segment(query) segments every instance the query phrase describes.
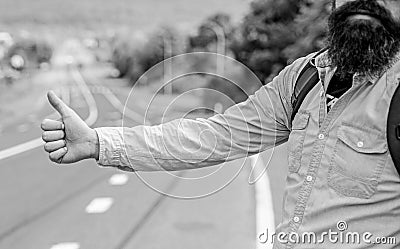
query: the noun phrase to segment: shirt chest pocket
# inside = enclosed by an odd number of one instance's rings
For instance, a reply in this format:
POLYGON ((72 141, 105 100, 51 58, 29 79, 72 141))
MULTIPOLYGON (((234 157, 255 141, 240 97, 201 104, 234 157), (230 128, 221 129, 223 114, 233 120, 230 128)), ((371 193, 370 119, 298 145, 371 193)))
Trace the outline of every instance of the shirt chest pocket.
POLYGON ((358 127, 348 124, 342 124, 338 131, 337 140, 335 147, 335 151, 332 157, 329 169, 328 178, 328 185, 340 194, 346 196, 366 199, 371 198, 376 191, 377 186, 386 162, 388 155, 387 143, 384 133, 375 129, 366 127, 358 127))
POLYGON ((295 117, 292 123, 292 130, 289 137, 288 144, 288 155, 289 173, 297 173, 300 167, 303 150, 303 146, 308 124, 309 123, 310 113, 304 111, 300 111, 295 117))

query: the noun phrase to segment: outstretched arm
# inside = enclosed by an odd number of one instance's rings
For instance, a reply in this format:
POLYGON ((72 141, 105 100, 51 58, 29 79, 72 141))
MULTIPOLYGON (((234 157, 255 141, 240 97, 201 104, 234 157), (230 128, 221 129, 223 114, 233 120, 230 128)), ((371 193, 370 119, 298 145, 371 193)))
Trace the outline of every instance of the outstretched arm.
POLYGON ((117 167, 123 170, 134 171, 181 170, 209 166, 236 159, 257 153, 287 141, 290 131, 290 99, 292 88, 299 66, 293 64, 286 68, 270 83, 260 89, 246 101, 230 108, 223 114, 217 115, 207 119, 181 119, 156 126, 139 126, 131 128, 102 128, 92 129, 87 126, 72 109, 67 106, 53 93, 49 93, 48 97, 51 104, 62 115, 62 122, 46 120, 41 124, 44 131, 43 138, 46 143, 45 148, 50 154, 50 160, 60 163, 70 163, 89 158, 95 158, 101 166, 117 167))

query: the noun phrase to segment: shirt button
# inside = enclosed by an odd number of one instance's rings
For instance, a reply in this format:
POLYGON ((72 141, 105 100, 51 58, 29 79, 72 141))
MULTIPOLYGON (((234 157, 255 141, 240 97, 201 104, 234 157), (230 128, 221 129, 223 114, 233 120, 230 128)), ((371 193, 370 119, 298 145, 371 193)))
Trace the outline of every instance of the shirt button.
POLYGON ((300 221, 300 218, 296 216, 296 217, 293 218, 293 220, 296 224, 297 223, 300 221))
POLYGON ((365 144, 361 141, 357 143, 357 147, 362 148, 364 145, 365 144))
POLYGON ((307 176, 306 178, 307 182, 311 182, 313 179, 313 177, 311 176, 307 176))
POLYGON ((321 140, 323 140, 325 137, 325 135, 323 134, 319 134, 318 138, 321 140))

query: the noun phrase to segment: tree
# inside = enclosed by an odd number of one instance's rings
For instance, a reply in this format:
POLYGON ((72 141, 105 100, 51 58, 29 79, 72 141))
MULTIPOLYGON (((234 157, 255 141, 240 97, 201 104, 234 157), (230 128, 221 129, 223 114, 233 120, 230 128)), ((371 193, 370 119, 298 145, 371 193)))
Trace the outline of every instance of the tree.
POLYGON ((124 77, 128 78, 131 84, 135 84, 138 79, 148 70, 160 62, 171 57, 184 53, 186 50, 186 40, 174 29, 170 27, 162 27, 149 35, 145 35, 136 37, 126 34, 115 38, 113 44, 112 61, 114 65, 120 72, 120 77, 124 77))
POLYGON ((230 46, 229 42, 233 40, 232 39, 234 32, 235 28, 232 23, 229 15, 222 13, 218 13, 211 16, 204 21, 198 28, 196 34, 189 37, 189 42, 190 50, 194 52, 197 48, 203 51, 208 51, 212 50, 209 46, 216 44, 219 38, 221 38, 217 36, 223 35, 228 44, 226 44, 228 48, 230 46))
POLYGON ((289 45, 284 51, 284 56, 289 59, 289 63, 300 57, 308 54, 312 52, 320 50, 325 47, 326 28, 327 22, 327 18, 332 9, 330 0, 325 0, 323 1, 313 1, 308 4, 304 4, 301 8, 300 13, 297 18, 294 24, 298 34, 298 37, 293 44, 289 45))
POLYGON ((328 4, 330 0, 255 0, 251 5, 251 10, 245 17, 243 22, 238 30, 238 34, 232 44, 231 48, 237 59, 252 69, 255 73, 263 82, 267 82, 289 63, 300 56, 319 49, 323 46, 323 39, 325 35, 325 20, 329 12, 328 4))

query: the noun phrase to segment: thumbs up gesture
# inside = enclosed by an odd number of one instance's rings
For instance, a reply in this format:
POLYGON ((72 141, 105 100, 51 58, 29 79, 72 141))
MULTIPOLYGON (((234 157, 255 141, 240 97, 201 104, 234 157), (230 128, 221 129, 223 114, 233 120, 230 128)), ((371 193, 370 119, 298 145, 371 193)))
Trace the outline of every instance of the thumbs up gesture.
POLYGON ((42 138, 45 143, 44 147, 45 151, 49 153, 49 157, 51 161, 62 164, 74 163, 84 159, 93 158, 98 159, 99 144, 96 131, 87 126, 87 124, 78 116, 76 112, 66 105, 54 92, 50 91, 47 96, 49 101, 52 106, 61 116, 61 121, 52 120, 46 119, 42 121, 41 127, 43 131, 42 138))

